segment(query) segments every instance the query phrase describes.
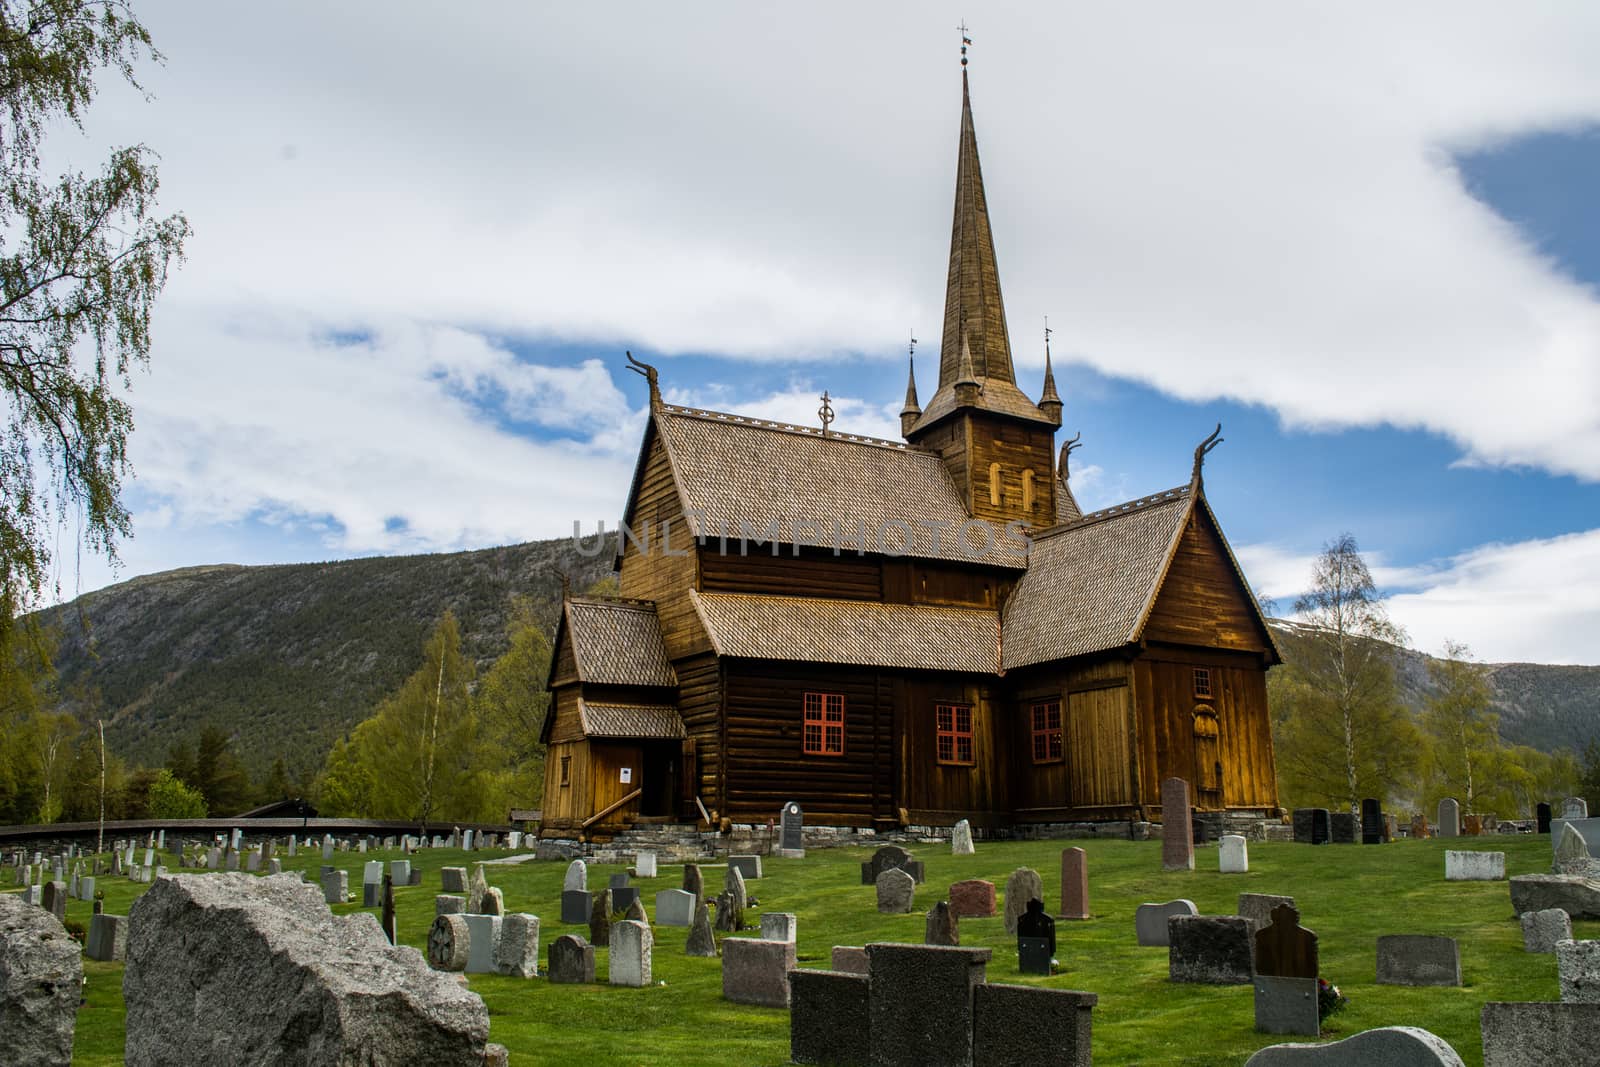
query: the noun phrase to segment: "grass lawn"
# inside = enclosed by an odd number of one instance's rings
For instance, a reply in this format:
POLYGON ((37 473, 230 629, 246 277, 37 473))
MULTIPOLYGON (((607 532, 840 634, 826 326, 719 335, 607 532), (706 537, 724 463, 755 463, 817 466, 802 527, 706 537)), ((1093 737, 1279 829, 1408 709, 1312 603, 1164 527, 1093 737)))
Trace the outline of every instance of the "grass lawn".
MULTIPOLYGON (((1552 855, 1548 836, 1494 837, 1400 842, 1378 847, 1251 843, 1249 874, 1220 876, 1215 846, 1198 850, 1196 873, 1162 873, 1159 841, 981 842, 976 856, 952 857, 946 844, 912 847, 928 869, 913 915, 877 915, 873 887, 859 885, 858 865, 871 849, 812 850, 805 860, 765 859, 765 878, 749 882, 752 921, 762 909, 797 913, 801 967, 828 967, 831 946, 922 940, 925 911, 953 881, 980 876, 1001 886, 1012 869, 1029 865, 1043 874, 1050 910, 1058 907, 1060 849, 1077 843, 1088 851, 1092 920, 1057 924, 1060 975, 1021 977, 1001 918, 962 920, 962 944, 993 947, 989 979, 1096 992, 1092 1046, 1099 1064, 1239 1064, 1256 1049, 1285 1039, 1254 1033, 1251 988, 1171 984, 1165 950, 1135 945, 1133 912, 1141 902, 1190 897, 1203 914, 1233 914, 1240 891, 1294 895, 1305 926, 1319 933, 1322 975, 1341 987, 1351 1003, 1324 1031, 1330 1040, 1382 1025, 1426 1027, 1450 1042, 1468 1064, 1480 1064, 1479 1010, 1489 1000, 1555 1000, 1559 998, 1554 957, 1524 953, 1506 882, 1446 883, 1443 876, 1446 847, 1506 851, 1508 875, 1546 872, 1552 855), (1460 941, 1464 987, 1416 989, 1374 985, 1376 937, 1389 933, 1446 934, 1460 941)), ((513 1063, 694 1064, 764 1065, 788 1062, 788 1017, 785 1011, 730 1004, 720 998, 720 961, 684 957, 685 929, 657 927, 651 989, 551 986, 547 981, 472 975, 469 982, 489 1006, 492 1039, 509 1047, 513 1063)), ((78 1016, 75 1064, 121 1064, 123 1043, 122 965, 85 962, 88 1001, 78 1016)), ((489 883, 502 888, 508 910, 542 915, 541 962, 555 936, 587 930, 558 923, 564 862, 488 866, 489 883)), ((442 866, 460 866, 496 855, 443 850, 420 854, 424 886, 396 890, 401 942, 423 948, 442 866)), ((144 886, 109 876, 100 880, 108 911, 123 914, 144 886)), ((362 862, 398 857, 395 852, 335 854, 358 894, 362 862)), ((680 885, 681 867, 663 865, 660 877, 638 881, 653 915, 653 893, 680 885)), ((311 852, 284 863, 316 878, 321 853, 311 852)), ((590 887, 600 887, 620 867, 590 866, 590 887)), ((90 904, 72 900, 68 916, 87 926, 90 904)), ((1600 923, 1576 923, 1575 937, 1600 937, 1600 923)), ((721 890, 722 869, 706 868, 707 892, 721 890)), ((597 978, 606 981, 607 950, 597 949, 597 978)))

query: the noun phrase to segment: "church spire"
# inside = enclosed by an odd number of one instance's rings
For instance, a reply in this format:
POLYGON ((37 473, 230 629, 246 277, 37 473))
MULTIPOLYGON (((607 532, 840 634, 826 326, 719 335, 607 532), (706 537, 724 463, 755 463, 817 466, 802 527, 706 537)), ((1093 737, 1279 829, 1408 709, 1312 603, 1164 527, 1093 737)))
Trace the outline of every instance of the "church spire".
POLYGON ((908 382, 904 406, 900 414, 903 434, 908 434, 922 414, 917 394, 914 373, 914 351, 917 340, 912 335, 908 353, 908 382))
POLYGON ((1057 391, 1054 378, 1049 344, 1051 332, 1046 317, 1045 334, 1045 346, 1046 358, 1043 387, 1038 407, 1058 428, 1061 424, 1061 417, 1063 404, 1057 391))

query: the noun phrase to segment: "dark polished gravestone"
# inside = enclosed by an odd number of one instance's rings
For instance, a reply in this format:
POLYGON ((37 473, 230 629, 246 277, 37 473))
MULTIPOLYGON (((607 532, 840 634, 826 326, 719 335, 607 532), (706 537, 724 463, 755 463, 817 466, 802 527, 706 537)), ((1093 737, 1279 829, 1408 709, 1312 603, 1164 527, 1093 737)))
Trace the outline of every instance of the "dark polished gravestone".
POLYGON ((1536 813, 1537 817, 1537 832, 1542 835, 1551 833, 1552 809, 1550 804, 1542 802, 1537 805, 1536 813))
POLYGON ((1253 959, 1252 928, 1249 920, 1238 916, 1180 916, 1169 917, 1169 977, 1171 981, 1226 985, 1251 983, 1253 976, 1253 959))
POLYGON ((1357 844, 1361 836, 1361 821, 1351 812, 1329 812, 1329 829, 1331 842, 1335 844, 1357 844))
POLYGON ((1017 920, 1017 940, 1020 972, 1027 974, 1051 975, 1056 949, 1055 920, 1045 912, 1043 902, 1037 899, 1027 901, 1026 910, 1017 920))
POLYGON ((1384 843, 1386 838, 1384 817, 1379 800, 1372 798, 1366 798, 1361 801, 1361 843, 1368 845, 1384 843))
POLYGON ((880 1067, 924 1067, 929 1064, 969 1064, 973 1062, 974 988, 983 985, 993 952, 987 948, 975 948, 874 943, 866 946, 869 963, 869 1025, 868 1054, 864 1060, 880 1067))
POLYGON ((588 892, 584 890, 564 890, 561 899, 561 920, 564 924, 577 925, 587 925, 591 916, 592 901, 588 892))
POLYGON ((920 884, 924 881, 924 864, 920 861, 915 860, 909 851, 897 845, 887 845, 876 850, 871 859, 861 864, 861 885, 875 885, 879 876, 887 869, 900 869, 911 875, 915 883, 920 884))
POLYGON ((779 855, 791 858, 804 858, 803 812, 799 804, 792 801, 784 804, 780 817, 779 855))
POLYGON ((1300 808, 1293 811, 1293 839, 1297 843, 1317 845, 1330 843, 1329 816, 1329 809, 1317 808, 1300 808))
POLYGON ((1257 975, 1314 979, 1319 976, 1318 939, 1315 933, 1298 925, 1299 913, 1292 905, 1280 904, 1272 910, 1270 923, 1255 933, 1254 966, 1257 975))

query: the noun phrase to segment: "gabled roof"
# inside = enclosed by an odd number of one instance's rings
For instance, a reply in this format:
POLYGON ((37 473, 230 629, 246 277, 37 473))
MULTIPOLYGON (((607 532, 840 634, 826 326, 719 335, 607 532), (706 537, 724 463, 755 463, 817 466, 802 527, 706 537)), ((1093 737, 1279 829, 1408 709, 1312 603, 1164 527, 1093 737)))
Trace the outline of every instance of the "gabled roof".
POLYGON ((1004 616, 1004 664, 1007 669, 1113 649, 1136 640, 1191 509, 1190 488, 1182 487, 1094 513, 1035 536, 1028 570, 1007 601, 1004 616))
POLYGON ((722 413, 662 405, 653 412, 652 425, 664 443, 679 496, 695 536, 715 539, 725 535, 735 541, 747 530, 751 541, 773 537, 781 544, 807 544, 873 553, 976 562, 1019 569, 1027 564, 1023 542, 994 528, 995 549, 986 553, 977 534, 969 555, 956 536, 970 519, 960 493, 939 456, 904 444, 722 413), (867 531, 863 544, 856 543, 862 526, 867 531))
POLYGON ((638 738, 682 739, 687 737, 687 730, 675 706, 660 704, 611 704, 580 700, 578 706, 583 732, 588 737, 633 739, 638 738))
POLYGON ((666 653, 654 604, 646 601, 605 598, 572 598, 563 605, 562 626, 573 650, 578 681, 591 684, 675 687, 677 679, 666 653))
POLYGON ((994 674, 998 665, 998 613, 994 611, 800 597, 690 592, 691 598, 718 655, 745 658, 994 674))

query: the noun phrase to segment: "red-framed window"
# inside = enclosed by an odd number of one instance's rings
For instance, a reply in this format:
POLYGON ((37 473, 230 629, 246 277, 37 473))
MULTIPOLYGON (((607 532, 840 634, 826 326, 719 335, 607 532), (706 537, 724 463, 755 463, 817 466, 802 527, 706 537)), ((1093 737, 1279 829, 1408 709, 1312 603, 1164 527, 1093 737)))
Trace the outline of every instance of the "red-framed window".
POLYGON ((972 721, 972 706, 959 704, 937 704, 935 708, 936 730, 936 762, 943 764, 970 765, 975 763, 972 721))
POLYGON ((1031 705, 1031 727, 1033 762, 1037 764, 1059 762, 1064 758, 1061 711, 1060 702, 1047 702, 1031 705))
POLYGON ((811 755, 843 756, 844 752, 845 720, 845 699, 844 694, 813 692, 804 693, 803 714, 803 753, 811 755))
POLYGON ((1198 698, 1210 698, 1213 694, 1211 672, 1209 668, 1193 668, 1193 686, 1194 696, 1198 698))

